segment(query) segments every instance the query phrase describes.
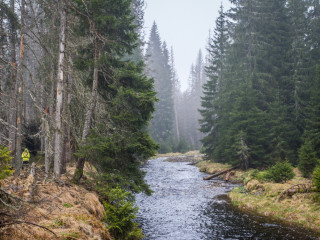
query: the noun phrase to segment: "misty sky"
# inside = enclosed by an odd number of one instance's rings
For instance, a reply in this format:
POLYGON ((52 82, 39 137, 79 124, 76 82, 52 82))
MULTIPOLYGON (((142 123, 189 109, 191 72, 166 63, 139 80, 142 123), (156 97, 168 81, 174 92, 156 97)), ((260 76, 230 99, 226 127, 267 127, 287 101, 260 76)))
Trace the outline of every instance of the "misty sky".
POLYGON ((218 16, 218 11, 222 2, 225 10, 229 10, 230 4, 228 0, 149 0, 145 0, 146 4, 145 15, 145 36, 148 41, 150 30, 154 20, 157 23, 160 36, 162 41, 166 40, 169 51, 172 45, 175 56, 175 64, 179 79, 182 85, 182 89, 186 90, 191 64, 195 62, 200 48, 202 48, 203 54, 207 53, 205 49, 208 41, 209 31, 214 29, 215 25, 215 21, 218 16))

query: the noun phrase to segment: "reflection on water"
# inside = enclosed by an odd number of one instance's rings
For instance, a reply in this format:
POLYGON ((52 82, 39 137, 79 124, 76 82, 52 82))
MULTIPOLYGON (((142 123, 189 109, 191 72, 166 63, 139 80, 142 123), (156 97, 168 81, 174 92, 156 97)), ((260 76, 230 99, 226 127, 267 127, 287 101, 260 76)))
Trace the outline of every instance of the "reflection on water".
POLYGON ((137 204, 139 208, 138 222, 140 223, 147 240, 155 239, 159 240, 164 239, 168 240, 231 239, 297 239, 302 240, 313 239, 317 239, 304 231, 282 226, 260 217, 246 215, 233 208, 227 200, 226 193, 232 189, 234 185, 217 180, 211 181, 203 181, 204 174, 199 172, 197 168, 180 162, 165 162, 163 158, 159 158, 149 162, 143 169, 147 172, 146 181, 154 192, 151 197, 140 194, 136 196, 137 204))

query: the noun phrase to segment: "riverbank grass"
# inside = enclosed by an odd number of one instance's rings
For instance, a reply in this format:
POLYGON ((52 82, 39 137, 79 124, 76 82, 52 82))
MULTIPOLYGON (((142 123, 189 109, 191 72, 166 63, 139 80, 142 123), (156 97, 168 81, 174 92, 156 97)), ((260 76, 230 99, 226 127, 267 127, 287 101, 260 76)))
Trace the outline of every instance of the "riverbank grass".
POLYGON ((320 194, 315 192, 301 193, 297 193, 292 196, 287 196, 283 197, 283 192, 294 186, 299 184, 310 185, 311 181, 302 177, 298 169, 294 169, 295 175, 296 175, 292 180, 282 183, 261 182, 250 178, 250 171, 247 173, 247 177, 244 181, 244 186, 237 187, 228 194, 233 204, 244 211, 253 211, 261 215, 269 217, 273 219, 278 220, 312 230, 320 235, 320 194))
MULTIPOLYGON (((228 195, 233 205, 245 212, 250 212, 271 218, 278 221, 308 229, 316 233, 320 237, 320 193, 314 192, 312 188, 310 192, 304 193, 300 192, 296 193, 292 196, 285 196, 283 193, 290 188, 297 185, 303 185, 308 186, 312 185, 312 180, 304 178, 298 169, 294 167, 293 171, 295 175, 293 179, 280 183, 269 182, 263 180, 266 173, 266 171, 249 170, 246 171, 236 170, 236 174, 229 180, 232 182, 236 182, 240 181, 244 185, 234 188, 228 195), (255 174, 255 178, 251 176, 255 174)), ((226 164, 214 163, 207 161, 203 161, 196 164, 201 171, 210 174, 214 174, 231 168, 233 166, 226 164)), ((222 174, 221 178, 225 178, 222 174)))
POLYGON ((159 154, 155 155, 152 159, 163 157, 172 157, 187 156, 198 156, 203 155, 197 150, 193 151, 191 151, 184 153, 173 153, 159 154))

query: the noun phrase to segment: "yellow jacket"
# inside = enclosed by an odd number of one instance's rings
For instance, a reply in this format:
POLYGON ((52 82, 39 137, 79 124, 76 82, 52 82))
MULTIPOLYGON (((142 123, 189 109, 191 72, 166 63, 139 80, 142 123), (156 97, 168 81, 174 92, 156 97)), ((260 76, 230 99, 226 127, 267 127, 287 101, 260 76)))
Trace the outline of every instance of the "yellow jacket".
POLYGON ((22 154, 21 156, 23 160, 23 162, 25 162, 29 161, 30 155, 29 151, 27 150, 25 150, 22 154))

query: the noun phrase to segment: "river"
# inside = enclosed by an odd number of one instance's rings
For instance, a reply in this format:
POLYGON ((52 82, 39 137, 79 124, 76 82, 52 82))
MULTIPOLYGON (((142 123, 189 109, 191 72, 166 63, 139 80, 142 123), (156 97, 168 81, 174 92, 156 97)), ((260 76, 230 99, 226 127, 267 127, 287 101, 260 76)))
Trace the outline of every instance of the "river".
POLYGON ((141 225, 146 240, 181 240, 246 239, 270 239, 274 240, 293 239, 301 240, 316 239, 312 234, 302 229, 298 229, 281 224, 262 217, 242 213, 233 207, 228 200, 227 193, 235 187, 235 185, 218 180, 204 181, 203 178, 206 174, 199 172, 198 168, 187 164, 186 162, 167 162, 163 157, 149 161, 142 169, 147 172, 146 181, 154 192, 150 197, 140 194, 136 195, 136 203, 139 208, 138 218, 137 220, 141 225))

